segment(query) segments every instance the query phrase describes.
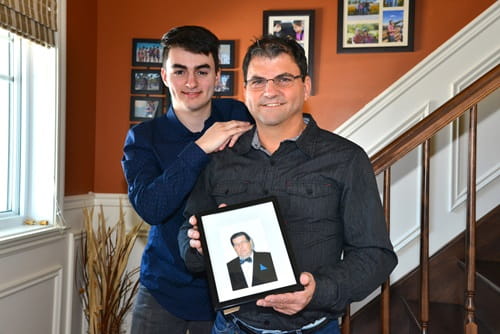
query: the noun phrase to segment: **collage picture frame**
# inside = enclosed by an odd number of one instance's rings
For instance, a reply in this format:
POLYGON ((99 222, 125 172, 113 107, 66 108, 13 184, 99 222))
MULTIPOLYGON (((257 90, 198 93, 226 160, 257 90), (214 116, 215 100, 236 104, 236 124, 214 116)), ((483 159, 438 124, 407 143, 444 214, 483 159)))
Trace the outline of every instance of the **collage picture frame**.
POLYGON ((413 51, 414 29, 414 0, 374 0, 370 1, 360 0, 338 0, 338 20, 337 53, 344 53, 390 52, 406 52, 413 51))

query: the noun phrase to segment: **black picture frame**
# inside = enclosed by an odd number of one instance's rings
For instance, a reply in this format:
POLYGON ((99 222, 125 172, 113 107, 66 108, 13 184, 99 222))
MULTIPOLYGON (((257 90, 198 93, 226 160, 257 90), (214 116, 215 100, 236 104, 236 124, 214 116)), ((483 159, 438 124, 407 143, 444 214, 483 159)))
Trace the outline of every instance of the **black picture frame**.
POLYGON ((143 121, 152 119, 161 115, 163 110, 163 97, 152 97, 136 96, 132 96, 130 104, 130 121, 143 121))
POLYGON ((233 71, 221 71, 220 78, 215 88, 214 93, 215 96, 234 96, 235 94, 235 72, 233 71))
POLYGON ((133 69, 131 73, 131 94, 163 94, 164 90, 164 85, 161 76, 161 70, 143 70, 133 69))
POLYGON ((219 53, 220 67, 223 68, 234 68, 235 66, 235 44, 236 46, 235 40, 221 40, 220 43, 219 53))
POLYGON ((369 2, 358 0, 338 0, 338 7, 337 53, 358 53, 381 52, 409 52, 413 51, 414 37, 414 0, 376 0, 369 2))
POLYGON ((287 35, 297 40, 297 42, 303 46, 307 59, 309 76, 313 79, 314 67, 314 42, 315 20, 315 10, 270 10, 263 12, 263 35, 287 35), (303 28, 301 33, 295 31, 293 26, 297 27, 299 22, 301 22, 303 28), (278 26, 281 29, 278 31, 278 26))
POLYGON ((162 48, 160 39, 140 39, 134 38, 132 41, 132 65, 134 66, 157 67, 161 67, 162 63, 163 48, 162 48))
POLYGON ((196 214, 200 233, 200 239, 206 259, 209 286, 213 305, 215 310, 224 310, 254 301, 267 295, 302 290, 304 286, 300 285, 299 274, 294 255, 284 229, 283 220, 280 214, 276 197, 267 197, 196 214), (232 244, 232 237, 238 232, 245 232, 252 239, 253 253, 253 268, 260 274, 269 277, 269 273, 274 273, 274 277, 260 282, 251 286, 241 287, 235 281, 235 272, 230 272, 235 264, 239 264, 239 258, 232 244), (264 266, 257 257, 265 257, 264 266))

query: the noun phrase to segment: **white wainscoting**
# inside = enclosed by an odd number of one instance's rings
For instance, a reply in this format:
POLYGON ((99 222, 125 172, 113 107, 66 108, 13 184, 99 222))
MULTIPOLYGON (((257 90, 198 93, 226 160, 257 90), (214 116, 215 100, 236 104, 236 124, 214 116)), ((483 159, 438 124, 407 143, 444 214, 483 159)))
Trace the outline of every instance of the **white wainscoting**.
POLYGON ((65 288, 68 282, 67 259, 67 241, 65 233, 61 231, 61 234, 49 237, 42 242, 39 241, 33 244, 27 243, 23 246, 16 245, 15 249, 2 249, 0 256, 1 279, 0 284, 0 333, 4 334, 63 333, 67 319, 65 311, 66 307, 65 288))

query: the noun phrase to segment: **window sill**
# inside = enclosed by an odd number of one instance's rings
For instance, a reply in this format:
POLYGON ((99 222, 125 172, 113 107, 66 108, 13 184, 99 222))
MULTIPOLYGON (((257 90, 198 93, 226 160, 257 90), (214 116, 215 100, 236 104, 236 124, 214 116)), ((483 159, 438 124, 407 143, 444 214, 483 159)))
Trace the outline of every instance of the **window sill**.
POLYGON ((22 245, 27 246, 31 246, 34 244, 42 243, 47 240, 51 239, 55 236, 60 236, 65 233, 68 228, 52 225, 54 224, 46 225, 32 225, 16 224, 14 225, 6 224, 0 228, 0 253, 3 253, 3 250, 11 248, 17 248, 22 245))

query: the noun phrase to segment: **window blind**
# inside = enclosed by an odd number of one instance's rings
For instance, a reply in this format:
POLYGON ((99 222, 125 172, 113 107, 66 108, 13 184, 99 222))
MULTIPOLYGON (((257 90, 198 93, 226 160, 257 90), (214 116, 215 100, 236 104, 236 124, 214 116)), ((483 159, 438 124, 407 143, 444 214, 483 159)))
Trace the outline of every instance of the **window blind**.
POLYGON ((55 34, 57 30, 57 0, 0 0, 0 23, 2 27, 10 31, 44 46, 55 47, 55 34))

